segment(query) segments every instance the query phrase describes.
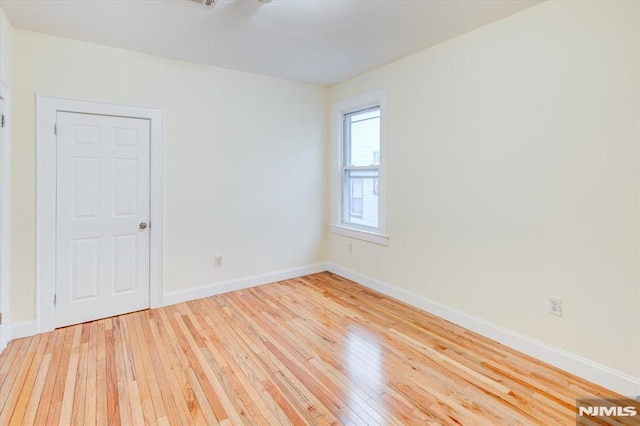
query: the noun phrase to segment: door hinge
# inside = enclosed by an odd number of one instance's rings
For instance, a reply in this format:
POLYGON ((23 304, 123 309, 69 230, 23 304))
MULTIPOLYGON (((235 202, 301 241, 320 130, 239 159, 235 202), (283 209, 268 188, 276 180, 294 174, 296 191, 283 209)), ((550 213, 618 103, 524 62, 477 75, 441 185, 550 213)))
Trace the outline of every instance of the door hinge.
POLYGON ((58 123, 54 124, 54 135, 57 135, 58 134, 57 129, 57 124, 58 123))
POLYGON ((4 128, 6 124, 6 121, 5 116, 3 113, 0 117, 0 127, 4 128))
POLYGON ((54 294, 53 301, 54 306, 56 305, 57 299, 57 294, 54 294))
POLYGON ((0 325, 2 325, 3 319, 3 315, 4 314, 0 313, 0 325))

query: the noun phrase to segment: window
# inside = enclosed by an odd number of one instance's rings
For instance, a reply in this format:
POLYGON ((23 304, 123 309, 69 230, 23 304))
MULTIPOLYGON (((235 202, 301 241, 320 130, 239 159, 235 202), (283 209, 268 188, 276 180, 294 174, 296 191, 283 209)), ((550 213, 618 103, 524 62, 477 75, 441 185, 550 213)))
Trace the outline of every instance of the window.
POLYGON ((380 149, 380 109, 378 105, 367 109, 344 114, 343 121, 343 177, 345 185, 351 190, 344 192, 344 203, 345 209, 343 217, 343 223, 355 226, 378 229, 378 194, 374 194, 373 190, 374 182, 379 177, 379 162, 375 164, 376 154, 380 149))
POLYGON ((387 244, 387 237, 384 233, 385 229, 384 192, 384 143, 383 135, 385 112, 383 92, 376 92, 362 97, 341 102, 334 107, 334 116, 336 132, 335 149, 339 169, 334 177, 334 222, 332 232, 383 244, 387 244))

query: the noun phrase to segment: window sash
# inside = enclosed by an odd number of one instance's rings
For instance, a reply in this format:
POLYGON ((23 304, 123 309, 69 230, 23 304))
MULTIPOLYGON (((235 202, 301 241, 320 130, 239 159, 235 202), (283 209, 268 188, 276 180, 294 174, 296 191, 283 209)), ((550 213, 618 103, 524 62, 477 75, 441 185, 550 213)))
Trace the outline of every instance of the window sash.
MULTIPOLYGON (((345 167, 351 165, 351 145, 352 135, 351 128, 352 122, 351 118, 355 115, 357 115, 371 111, 377 110, 379 111, 381 107, 378 105, 353 111, 348 113, 344 113, 342 117, 342 139, 341 143, 342 145, 342 166, 345 167)), ((358 121, 363 121, 373 119, 376 117, 373 117, 358 121)), ((363 168, 368 166, 359 166, 363 168)), ((376 118, 380 119, 380 115, 376 118)))
MULTIPOLYGON (((365 177, 374 181, 379 180, 380 172, 380 164, 373 164, 365 166, 357 166, 351 165, 352 137, 352 117, 371 111, 380 110, 379 104, 374 106, 349 112, 343 114, 342 127, 342 171, 341 175, 342 183, 342 206, 341 223, 348 226, 375 231, 380 229, 381 217, 380 208, 378 204, 376 211, 376 226, 353 222, 351 219, 355 218, 359 219, 363 217, 363 206, 361 205, 359 211, 354 211, 354 201, 351 192, 351 183, 354 178, 350 176, 350 172, 372 172, 371 177, 365 177)), ((378 193, 371 194, 378 197, 378 193)), ((360 203, 364 203, 363 198, 360 203)))
MULTIPOLYGON (((373 166, 342 166, 342 214, 341 223, 348 226, 360 228, 368 230, 378 230, 380 227, 380 207, 377 207, 376 226, 353 222, 350 218, 355 217, 359 219, 362 218, 364 212, 359 214, 353 211, 351 186, 354 179, 371 179, 373 186, 380 176, 380 166, 377 165, 373 166), (352 172, 360 172, 361 176, 352 176, 352 172)), ((363 184, 363 195, 362 200, 364 197, 364 181, 363 184)), ((379 197, 377 193, 372 195, 379 197)))

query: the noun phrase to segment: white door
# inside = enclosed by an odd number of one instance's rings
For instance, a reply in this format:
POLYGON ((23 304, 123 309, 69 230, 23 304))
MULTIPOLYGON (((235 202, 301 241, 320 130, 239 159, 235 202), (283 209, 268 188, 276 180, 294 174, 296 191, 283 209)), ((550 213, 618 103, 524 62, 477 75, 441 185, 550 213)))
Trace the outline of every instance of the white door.
POLYGON ((99 115, 57 112, 57 170, 56 267, 56 328, 148 308, 149 304, 149 200, 150 124, 148 120, 99 115))

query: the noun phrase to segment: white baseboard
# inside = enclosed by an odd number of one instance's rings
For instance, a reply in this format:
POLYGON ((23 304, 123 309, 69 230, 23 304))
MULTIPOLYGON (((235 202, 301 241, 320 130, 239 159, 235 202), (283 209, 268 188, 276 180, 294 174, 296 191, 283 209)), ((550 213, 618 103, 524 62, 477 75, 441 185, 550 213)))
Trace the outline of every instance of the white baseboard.
MULTIPOLYGON (((317 264, 283 270, 231 280, 183 290, 166 293, 163 298, 163 306, 167 306, 179 303, 211 296, 237 290, 239 290, 275 282, 295 278, 302 276, 327 271, 326 264, 320 263, 317 264)), ((38 334, 37 325, 37 320, 31 320, 8 324, 6 342, 19 338, 32 336, 38 334)), ((0 352, 4 349, 0 347, 0 352)))
POLYGON ((494 324, 456 309, 415 294, 395 286, 375 279, 335 264, 327 263, 327 270, 333 273, 428 312, 491 339, 594 383, 628 397, 637 398, 640 394, 640 379, 628 375, 592 361, 494 324))
POLYGON ((306 266, 283 270, 231 280, 214 283, 188 289, 164 293, 163 302, 163 306, 167 306, 188 301, 194 300, 234 291, 285 280, 295 278, 306 275, 322 272, 327 270, 325 263, 306 266))
POLYGON ((37 334, 37 324, 35 320, 27 320, 29 321, 24 321, 12 323, 9 323, 7 329, 8 338, 7 341, 32 336, 37 334))

